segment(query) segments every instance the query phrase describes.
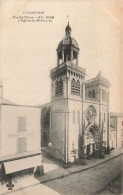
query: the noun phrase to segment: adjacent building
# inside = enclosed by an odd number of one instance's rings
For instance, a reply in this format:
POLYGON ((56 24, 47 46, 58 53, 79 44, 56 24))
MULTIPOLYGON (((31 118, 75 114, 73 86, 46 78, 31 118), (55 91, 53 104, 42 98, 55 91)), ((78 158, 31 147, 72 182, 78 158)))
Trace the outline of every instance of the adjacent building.
POLYGON ((112 148, 118 148, 123 147, 123 113, 115 113, 111 112, 110 115, 110 136, 109 138, 110 148, 114 149, 112 148))
POLYGON ((7 175, 11 176, 22 173, 23 172, 27 172, 34 171, 35 174, 40 174, 42 170, 42 166, 41 147, 41 138, 40 140, 41 135, 40 130, 41 130, 40 125, 41 110, 40 107, 27 106, 17 105, 3 98, 2 93, 3 95, 3 88, 4 87, 0 86, 0 179, 3 180, 7 175))

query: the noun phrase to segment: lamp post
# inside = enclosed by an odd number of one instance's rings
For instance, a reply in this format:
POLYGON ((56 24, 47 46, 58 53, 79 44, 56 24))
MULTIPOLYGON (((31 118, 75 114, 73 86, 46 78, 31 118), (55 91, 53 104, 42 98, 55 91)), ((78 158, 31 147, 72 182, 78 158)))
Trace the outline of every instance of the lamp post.
POLYGON ((50 142, 48 143, 49 151, 49 157, 51 160, 51 153, 52 143, 50 142))

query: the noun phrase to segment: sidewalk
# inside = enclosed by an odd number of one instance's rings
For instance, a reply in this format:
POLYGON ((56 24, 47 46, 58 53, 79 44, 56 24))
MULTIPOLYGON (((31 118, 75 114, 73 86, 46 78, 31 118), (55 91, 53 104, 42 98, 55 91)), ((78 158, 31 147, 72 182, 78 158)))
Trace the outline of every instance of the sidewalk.
POLYGON ((34 175, 26 175, 24 176, 20 176, 12 179, 12 184, 14 184, 13 190, 8 190, 8 188, 6 186, 7 183, 0 184, 0 195, 2 194, 6 194, 11 193, 15 191, 19 191, 17 190, 22 189, 29 187, 30 186, 32 186, 40 183, 37 179, 32 176, 34 175))
POLYGON ((37 178, 34 178, 33 175, 28 175, 17 177, 12 179, 12 183, 14 184, 14 187, 12 191, 7 189, 6 184, 5 182, 2 186, 0 183, 0 195, 3 194, 5 194, 12 193, 12 192, 27 188, 31 186, 35 186, 41 183, 44 183, 48 181, 62 178, 75 173, 78 172, 85 170, 103 163, 122 154, 123 153, 123 149, 121 147, 120 149, 116 149, 112 151, 111 152, 109 155, 105 155, 105 158, 103 159, 98 159, 92 158, 91 160, 87 160, 87 165, 73 165, 69 168, 65 169, 63 167, 59 166, 59 164, 51 159, 51 160, 46 157, 43 155, 44 174, 44 176, 41 176, 37 178))
POLYGON ((119 149, 112 150, 110 154, 107 155, 106 154, 104 159, 100 159, 92 158, 91 160, 87 160, 87 165, 73 165, 69 168, 65 169, 64 168, 59 166, 54 160, 54 162, 43 155, 43 160, 44 170, 44 174, 45 172, 44 176, 39 177, 38 180, 42 183, 52 180, 56 179, 60 179, 61 178, 69 175, 74 173, 89 169, 89 168, 94 167, 107 161, 113 159, 111 158, 115 158, 117 156, 121 155, 123 152, 123 148, 119 148, 119 149))
POLYGON ((21 178, 17 178, 17 180, 12 180, 12 183, 16 186, 14 186, 13 190, 8 190, 5 185, 0 186, 0 194, 3 195, 11 193, 9 194, 13 195, 41 195, 41 194, 45 195, 49 194, 54 195, 60 195, 59 193, 48 187, 42 184, 36 179, 32 176, 28 175, 21 178))

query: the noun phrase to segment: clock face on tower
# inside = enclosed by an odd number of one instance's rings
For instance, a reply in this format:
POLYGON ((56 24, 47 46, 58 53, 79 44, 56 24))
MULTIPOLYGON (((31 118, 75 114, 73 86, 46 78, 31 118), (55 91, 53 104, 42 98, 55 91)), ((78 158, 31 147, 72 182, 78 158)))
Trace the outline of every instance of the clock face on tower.
POLYGON ((86 117, 89 123, 90 122, 91 122, 95 120, 96 115, 96 111, 95 107, 91 105, 91 106, 88 107, 86 111, 86 117))

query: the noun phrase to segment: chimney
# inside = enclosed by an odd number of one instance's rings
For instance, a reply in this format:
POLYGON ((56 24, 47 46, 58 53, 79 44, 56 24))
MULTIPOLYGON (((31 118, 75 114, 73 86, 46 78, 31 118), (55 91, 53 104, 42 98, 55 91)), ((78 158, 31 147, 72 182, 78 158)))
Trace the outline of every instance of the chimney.
POLYGON ((0 98, 4 97, 3 96, 3 90, 2 81, 0 79, 0 98))

